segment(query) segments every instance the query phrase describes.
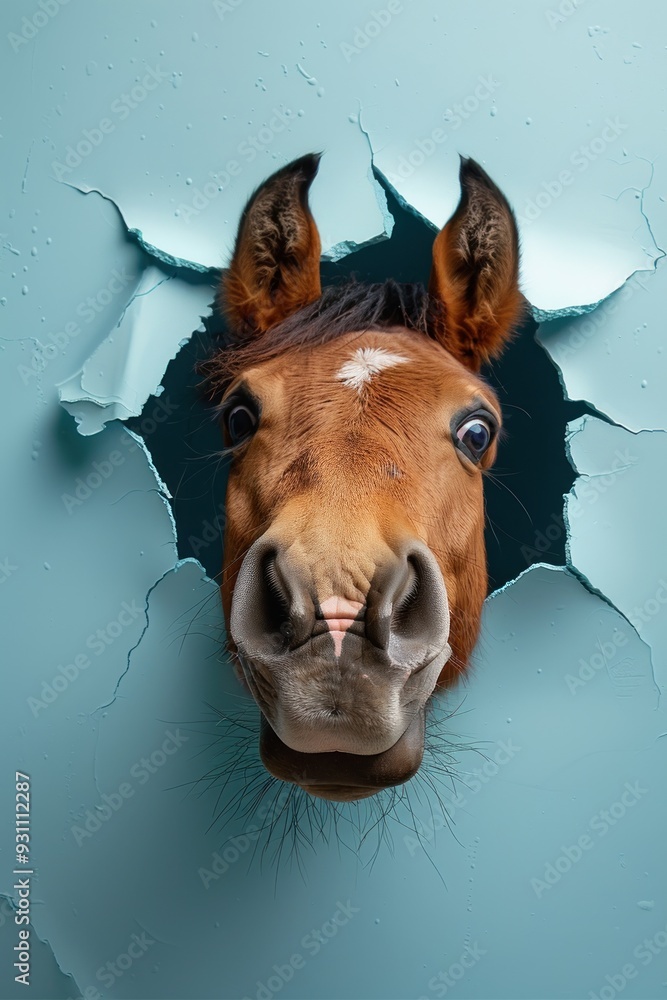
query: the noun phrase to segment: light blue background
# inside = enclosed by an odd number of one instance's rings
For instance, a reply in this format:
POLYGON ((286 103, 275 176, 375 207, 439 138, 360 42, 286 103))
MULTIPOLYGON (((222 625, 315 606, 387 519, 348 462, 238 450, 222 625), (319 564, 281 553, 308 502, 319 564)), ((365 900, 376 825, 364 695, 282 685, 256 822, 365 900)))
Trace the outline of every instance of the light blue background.
POLYGON ((0 394, 3 418, 0 505, 0 613, 2 636, 0 996, 13 997, 511 998, 662 997, 667 979, 667 907, 665 903, 665 618, 663 269, 665 221, 663 65, 665 13, 658 1, 496 4, 416 2, 277 4, 262 0, 114 3, 109 0, 10 0, 0 10, 3 196, 0 206, 0 394), (325 829, 292 851, 293 807, 310 838, 304 807, 290 800, 271 832, 254 839, 253 795, 262 779, 249 733, 214 713, 257 723, 223 656, 217 589, 194 560, 179 561, 167 489, 150 460, 151 436, 171 402, 159 388, 167 364, 208 313, 217 268, 226 263, 242 203, 262 177, 296 154, 323 147, 326 151, 312 204, 330 260, 389 234, 391 222, 373 164, 402 202, 437 227, 456 203, 458 152, 477 157, 512 198, 522 228, 524 288, 542 325, 539 334, 571 399, 584 399, 594 413, 569 427, 567 448, 579 477, 567 502, 569 569, 535 566, 488 601, 469 679, 433 713, 431 786, 412 781, 386 822, 372 829, 372 804, 316 813, 325 829), (14 984, 13 770, 32 775, 32 986, 14 984), (146 446, 118 420, 140 414, 146 446), (199 780, 213 768, 222 776, 212 787, 199 780), (210 821, 227 806, 227 826, 210 821))

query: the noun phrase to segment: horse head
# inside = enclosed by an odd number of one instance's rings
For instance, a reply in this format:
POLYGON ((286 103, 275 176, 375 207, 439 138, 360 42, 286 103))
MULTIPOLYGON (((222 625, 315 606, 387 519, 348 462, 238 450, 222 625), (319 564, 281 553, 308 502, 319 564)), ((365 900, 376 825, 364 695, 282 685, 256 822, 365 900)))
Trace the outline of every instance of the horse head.
POLYGON ((321 798, 355 800, 408 780, 418 771, 423 755, 426 705, 436 689, 453 684, 465 670, 478 634, 487 581, 484 535, 483 474, 494 461, 502 419, 498 399, 478 370, 506 344, 522 313, 517 226, 506 198, 476 162, 461 160, 461 199, 452 217, 435 238, 430 286, 355 283, 322 289, 320 282, 320 240, 307 198, 320 158, 309 154, 275 172, 250 198, 241 219, 231 265, 222 278, 221 298, 231 331, 231 343, 209 363, 226 446, 231 452, 221 592, 232 652, 262 715, 261 754, 267 770, 321 798))

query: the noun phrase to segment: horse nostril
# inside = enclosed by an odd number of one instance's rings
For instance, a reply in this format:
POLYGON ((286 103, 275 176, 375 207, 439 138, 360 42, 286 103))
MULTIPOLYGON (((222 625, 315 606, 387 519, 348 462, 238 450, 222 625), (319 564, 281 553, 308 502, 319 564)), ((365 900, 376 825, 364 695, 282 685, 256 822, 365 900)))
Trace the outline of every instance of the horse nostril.
POLYGON ((423 667, 425 652, 428 657, 438 652, 447 644, 449 633, 449 609, 446 589, 442 575, 433 555, 427 548, 419 546, 407 555, 409 571, 402 587, 395 595, 390 632, 390 654, 406 663, 416 658, 423 667))
POLYGON ((407 562, 407 571, 404 583, 395 597, 392 611, 391 624, 391 632, 399 631, 406 633, 414 628, 415 613, 420 597, 420 593, 423 588, 420 576, 418 563, 414 556, 409 556, 407 562))
POLYGON ((446 590, 442 575, 433 554, 421 543, 415 541, 391 568, 378 576, 368 602, 368 633, 370 638, 388 652, 393 662, 407 666, 415 664, 415 670, 445 646, 449 632, 449 614, 446 590))
POLYGON ((266 634, 278 634, 286 644, 291 642, 294 637, 294 626, 290 619, 290 599, 288 591, 277 566, 277 552, 266 553, 261 563, 261 599, 259 603, 262 613, 261 625, 266 634))
POLYGON ((314 607, 307 588, 291 565, 284 549, 273 539, 260 538, 250 547, 240 567, 233 594, 230 621, 230 631, 237 648, 250 660, 278 656, 306 641, 311 634, 314 617, 314 607))

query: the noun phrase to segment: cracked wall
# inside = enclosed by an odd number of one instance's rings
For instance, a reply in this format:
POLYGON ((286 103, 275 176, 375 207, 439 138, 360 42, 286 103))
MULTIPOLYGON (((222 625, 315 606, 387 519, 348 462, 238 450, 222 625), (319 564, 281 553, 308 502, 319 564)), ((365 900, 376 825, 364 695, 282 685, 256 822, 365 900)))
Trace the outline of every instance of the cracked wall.
POLYGON ((13 791, 4 791, 0 918, 2 997, 438 997, 657 996, 662 986, 667 933, 661 829, 664 824, 666 545, 661 525, 665 435, 663 302, 665 227, 664 111, 658 86, 666 15, 657 0, 634 6, 592 0, 445 7, 434 0, 391 0, 366 8, 350 0, 289 10, 262 0, 235 0, 118 8, 106 0, 11 0, 0 13, 3 170, 0 233, 0 373, 4 419, 0 505, 0 613, 3 637, 2 757, 8 772, 27 772, 31 786, 31 986, 14 984, 11 952, 17 940, 13 791), (503 529, 489 542, 494 581, 470 678, 439 705, 432 720, 431 765, 455 772, 448 784, 413 783, 385 827, 373 828, 372 805, 310 814, 312 833, 295 853, 292 800, 256 803, 263 778, 253 751, 255 715, 223 655, 223 627, 215 584, 223 519, 224 478, 210 421, 197 399, 192 363, 212 342, 211 306, 218 269, 227 262, 240 211, 250 191, 279 164, 312 149, 326 150, 312 197, 329 278, 346 269, 410 280, 425 278, 425 246, 457 202, 458 153, 476 157, 506 192, 520 220, 524 286, 538 330, 531 324, 491 374, 503 393, 513 449, 498 459, 503 483, 527 509, 493 513, 503 529))

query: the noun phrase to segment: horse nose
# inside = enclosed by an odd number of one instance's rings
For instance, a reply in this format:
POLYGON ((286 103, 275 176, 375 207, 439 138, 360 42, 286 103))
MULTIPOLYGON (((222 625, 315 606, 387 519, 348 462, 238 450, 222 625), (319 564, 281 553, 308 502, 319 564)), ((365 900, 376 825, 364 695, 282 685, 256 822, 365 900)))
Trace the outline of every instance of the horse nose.
POLYGON ((450 618, 446 587, 439 567, 431 551, 421 542, 413 541, 406 544, 396 560, 379 573, 373 581, 367 598, 366 617, 366 634, 369 640, 388 653, 390 661, 415 671, 425 666, 447 645, 450 627, 450 618))
POLYGON ((284 565, 284 553, 277 542, 260 537, 249 550, 244 559, 235 585, 230 618, 230 631, 238 649, 250 657, 272 655, 300 645, 312 635, 315 618, 315 607, 306 587, 302 585, 293 572, 287 572, 284 565))
POLYGON ((231 634, 239 650, 251 658, 275 655, 295 649, 315 634, 329 629, 333 637, 336 657, 340 656, 343 638, 355 618, 361 623, 356 631, 385 653, 389 662, 412 673, 427 665, 446 646, 449 634, 449 609, 445 584, 434 556, 424 544, 415 540, 402 545, 394 559, 376 571, 364 605, 333 596, 318 602, 309 586, 287 559, 284 550, 275 540, 260 538, 249 550, 241 566, 234 590, 230 623, 231 634))

